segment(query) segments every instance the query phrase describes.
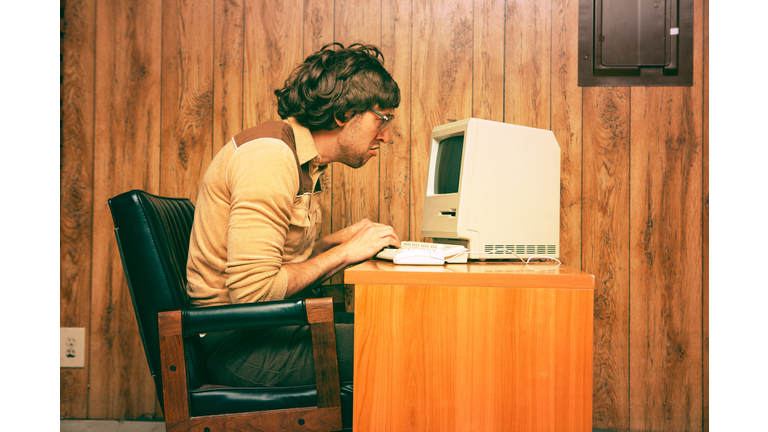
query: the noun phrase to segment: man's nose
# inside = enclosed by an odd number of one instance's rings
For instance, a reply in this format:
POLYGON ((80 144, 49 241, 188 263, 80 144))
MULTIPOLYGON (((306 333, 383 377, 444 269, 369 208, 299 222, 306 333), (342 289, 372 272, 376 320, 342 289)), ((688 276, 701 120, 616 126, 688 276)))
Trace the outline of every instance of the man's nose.
POLYGON ((376 140, 378 140, 384 143, 389 143, 390 141, 390 133, 391 127, 383 131, 379 131, 378 135, 376 136, 376 140))

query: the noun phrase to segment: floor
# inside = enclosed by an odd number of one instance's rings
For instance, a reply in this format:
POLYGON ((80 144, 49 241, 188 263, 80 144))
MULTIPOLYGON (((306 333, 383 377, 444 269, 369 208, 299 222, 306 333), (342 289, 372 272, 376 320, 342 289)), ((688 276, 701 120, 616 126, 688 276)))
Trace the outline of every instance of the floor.
MULTIPOLYGON (((60 420, 60 432, 165 432, 164 422, 155 421, 126 421, 104 420, 60 420)), ((607 429, 593 429, 593 432, 615 432, 607 429)))
POLYGON ((60 420, 60 432, 165 432, 165 427, 164 422, 154 421, 127 421, 105 420, 60 420))

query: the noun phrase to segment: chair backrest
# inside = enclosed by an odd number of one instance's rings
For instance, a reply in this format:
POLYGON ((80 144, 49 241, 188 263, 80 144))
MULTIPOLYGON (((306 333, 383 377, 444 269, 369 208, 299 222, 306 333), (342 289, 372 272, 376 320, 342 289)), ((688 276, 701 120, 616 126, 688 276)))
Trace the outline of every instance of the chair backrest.
MULTIPOLYGON (((115 233, 138 324, 151 373, 154 379, 160 403, 164 408, 162 386, 158 324, 158 312, 181 310, 189 308, 189 299, 186 292, 186 267, 189 243, 194 216, 194 205, 187 199, 158 197, 139 190, 133 190, 110 199, 109 203, 115 227, 115 233)), ((199 383, 204 372, 202 350, 199 339, 195 337, 188 341, 187 362, 190 384, 199 383)))

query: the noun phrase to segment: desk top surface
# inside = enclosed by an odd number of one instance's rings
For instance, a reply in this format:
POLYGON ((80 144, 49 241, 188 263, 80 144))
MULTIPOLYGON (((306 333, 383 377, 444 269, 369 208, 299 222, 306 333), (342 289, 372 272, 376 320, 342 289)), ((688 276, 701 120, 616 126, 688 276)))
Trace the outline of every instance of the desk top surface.
POLYGON ((343 270, 345 284, 448 286, 477 286, 523 288, 545 288, 594 289, 594 275, 563 265, 559 265, 547 262, 527 265, 522 263, 502 262, 471 262, 464 264, 449 264, 441 266, 420 266, 396 265, 389 261, 373 259, 343 270))

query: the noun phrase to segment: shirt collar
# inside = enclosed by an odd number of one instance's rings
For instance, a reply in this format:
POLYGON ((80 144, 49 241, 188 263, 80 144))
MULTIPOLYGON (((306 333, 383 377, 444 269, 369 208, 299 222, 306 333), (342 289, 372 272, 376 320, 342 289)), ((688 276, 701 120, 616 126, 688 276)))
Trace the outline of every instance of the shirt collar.
POLYGON ((296 149, 299 162, 302 165, 309 161, 316 160, 311 164, 318 168, 317 161, 320 158, 313 138, 309 129, 299 124, 295 118, 290 117, 284 120, 284 121, 291 125, 293 130, 296 144, 296 149))

